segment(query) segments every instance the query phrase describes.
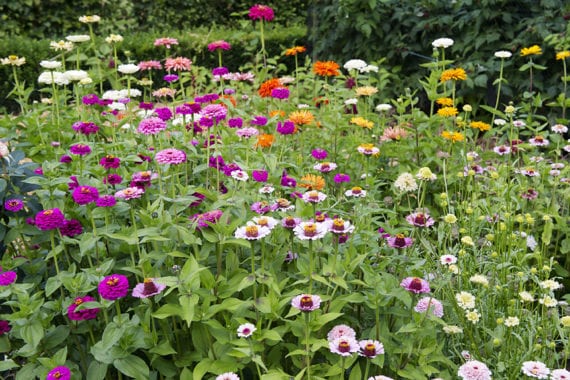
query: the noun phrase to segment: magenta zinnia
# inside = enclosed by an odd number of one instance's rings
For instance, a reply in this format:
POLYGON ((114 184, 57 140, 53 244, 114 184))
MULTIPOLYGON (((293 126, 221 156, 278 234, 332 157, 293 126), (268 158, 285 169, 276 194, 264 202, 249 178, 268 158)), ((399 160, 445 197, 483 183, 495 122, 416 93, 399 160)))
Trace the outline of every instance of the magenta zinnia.
POLYGON ((60 366, 53 368, 47 375, 46 380, 70 380, 71 376, 71 372, 70 369, 64 366, 60 366))
POLYGON ((95 302, 94 298, 90 296, 84 296, 82 297, 77 297, 73 302, 67 309, 67 314, 70 320, 80 321, 83 320, 88 320, 96 318, 98 313, 101 310, 98 308, 86 308, 79 310, 75 310, 84 303, 91 302, 95 302))
POLYGON ((64 221, 65 219, 63 213, 57 208, 52 209, 44 210, 36 214, 35 219, 35 225, 41 230, 51 230, 59 228, 64 225, 64 221))
POLYGON ((119 274, 114 274, 105 277, 99 284, 98 287, 98 291, 102 298, 108 300, 115 300, 126 296, 128 292, 129 285, 127 277, 123 275, 119 274))
POLYGON ((80 205, 85 205, 89 203, 95 202, 99 197, 99 193, 97 189, 93 187, 89 186, 80 186, 75 188, 72 194, 72 197, 75 202, 80 205))
POLYGON ((272 8, 268 6, 264 5, 257 4, 253 6, 252 6, 249 11, 249 18, 252 20, 262 20, 269 21, 273 20, 274 16, 274 12, 272 8))

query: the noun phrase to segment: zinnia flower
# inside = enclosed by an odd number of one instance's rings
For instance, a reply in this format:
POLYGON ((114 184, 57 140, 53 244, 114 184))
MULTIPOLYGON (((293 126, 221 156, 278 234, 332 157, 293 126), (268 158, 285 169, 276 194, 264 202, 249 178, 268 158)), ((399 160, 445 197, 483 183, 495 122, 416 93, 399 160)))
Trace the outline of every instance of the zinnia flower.
POLYGON ((313 311, 320 308, 321 299, 318 295, 302 294, 293 298, 291 302, 292 306, 297 309, 304 312, 308 312, 313 311))
POLYGON ((383 344, 378 341, 374 340, 363 340, 359 341, 360 348, 359 355, 372 359, 379 355, 384 354, 384 348, 383 344))
POLYGON ((268 235, 272 231, 268 227, 264 226, 260 226, 255 224, 249 221, 246 226, 240 227, 235 231, 234 236, 237 238, 249 240, 258 240, 268 235))
POLYGON ((98 308, 84 308, 80 310, 76 310, 78 306, 82 305, 84 303, 97 301, 93 297, 89 296, 85 296, 81 297, 77 297, 69 307, 68 307, 67 311, 68 319, 78 321, 84 320, 88 320, 96 318, 98 313, 101 310, 98 308))
POLYGON ((306 48, 302 46, 295 46, 295 47, 287 49, 285 52, 285 55, 288 56, 294 56, 300 53, 302 53, 306 51, 306 48))
POLYGON ((138 129, 137 127, 137 132, 146 135, 156 135, 161 131, 166 129, 167 125, 165 121, 160 118, 156 117, 151 117, 142 120, 139 124, 138 129))
POLYGON ((452 80, 455 81, 462 80, 466 80, 467 76, 465 70, 462 68, 451 68, 453 69, 448 69, 442 72, 442 73, 440 77, 440 82, 444 82, 452 80))
POLYGON ((550 371, 543 362, 536 361, 525 361, 522 365, 521 371, 526 375, 530 377, 542 379, 546 379, 549 375, 550 371))
POLYGON ((355 338, 347 336, 342 336, 329 342, 329 348, 331 352, 343 356, 349 356, 356 352, 358 352, 360 348, 358 342, 355 338))
POLYGON ((439 318, 443 317, 444 313, 443 310, 443 306, 440 301, 434 298, 430 297, 425 297, 420 299, 414 308, 415 311, 419 313, 426 313, 429 309, 433 315, 439 318))
POLYGON ((228 373, 223 373, 217 376, 215 380, 240 380, 239 376, 236 374, 232 372, 226 372, 228 373))
POLYGON ((71 376, 71 372, 70 369, 64 366, 60 366, 53 368, 47 375, 46 380, 70 380, 71 376))
POLYGON ((479 361, 475 360, 470 360, 459 367, 458 372, 458 376, 465 380, 491 380, 492 373, 485 364, 479 361))
POLYGON ((18 199, 7 199, 4 204, 4 208, 9 211, 13 212, 17 212, 23 209, 24 208, 24 204, 22 200, 18 199))
POLYGON ((172 48, 171 47, 171 45, 178 45, 178 40, 174 38, 165 37, 163 38, 159 38, 154 41, 154 46, 164 46, 168 49, 172 48))
POLYGON ((297 127, 310 124, 314 121, 314 116, 310 111, 306 110, 297 110, 299 111, 294 111, 289 114, 288 116, 288 120, 292 121, 297 127))
POLYGON ((50 209, 41 211, 36 214, 35 219, 35 225, 41 230, 50 230, 59 228, 64 225, 64 221, 65 219, 63 213, 57 208, 53 208, 55 209, 50 209))
POLYGON ((83 232, 83 228, 80 222, 81 221, 79 221, 75 219, 70 219, 72 220, 65 220, 63 226, 60 227, 59 230, 63 236, 73 237, 79 235, 83 232))
POLYGON ((320 191, 320 190, 324 189, 325 185, 326 185, 325 181, 323 177, 311 174, 309 174, 302 177, 301 178, 299 186, 305 188, 309 190, 316 190, 320 191))
POLYGON ((98 287, 98 291, 102 298, 108 300, 115 300, 126 296, 128 292, 129 285, 127 277, 123 275, 119 274, 114 274, 107 276, 99 283, 98 287))
POLYGON ((264 5, 256 4, 250 8, 249 13, 248 15, 251 20, 262 20, 269 21, 273 20, 274 16, 274 12, 272 8, 268 6, 264 5))
POLYGON ((432 226, 435 222, 433 218, 431 218, 428 214, 420 212, 416 212, 411 214, 406 217, 406 221, 410 224, 419 227, 428 227, 432 226))
POLYGON ((302 240, 316 240, 324 237, 328 230, 326 226, 322 223, 306 222, 302 222, 293 229, 296 237, 302 240))
POLYGON ((158 294, 162 292, 166 288, 165 284, 155 282, 153 278, 145 278, 143 282, 136 285, 132 292, 132 296, 138 298, 147 298, 158 294))
POLYGON ((313 71, 316 75, 328 77, 329 76, 336 76, 340 75, 339 66, 336 62, 332 61, 316 61, 313 66, 313 71))
POLYGON ((207 45, 208 50, 211 52, 213 52, 219 49, 220 50, 229 50, 231 49, 231 45, 227 42, 224 40, 217 40, 219 41, 215 41, 207 45))
POLYGON ((79 186, 74 189, 72 196, 73 200, 79 205, 85 205, 89 203, 95 202, 99 197, 99 193, 97 189, 93 187, 89 186, 79 186))
POLYGON ((428 282, 422 278, 414 277, 406 277, 400 284, 400 286, 411 292, 416 294, 423 293, 429 293, 431 290, 428 282))
POLYGON ((277 88, 282 87, 281 81, 277 78, 274 78, 267 80, 261 84, 259 89, 258 90, 258 94, 262 97, 270 97, 272 93, 273 90, 277 88))
POLYGON ((178 57, 174 58, 167 58, 165 62, 164 66, 167 71, 173 70, 174 71, 190 71, 191 69, 192 62, 189 58, 181 57, 178 57))
POLYGON ((247 323, 240 325, 237 330, 237 333, 238 337, 248 338, 249 337, 257 330, 255 326, 256 325, 254 325, 250 323, 247 323))
POLYGON ((457 108, 453 107, 443 107, 439 109, 438 109, 437 113, 439 116, 448 117, 456 116, 458 113, 458 112, 457 108))
POLYGON ((354 329, 349 326, 342 324, 338 325, 337 325, 331 329, 327 335, 327 339, 329 342, 333 341, 338 338, 345 336, 351 337, 354 338, 356 337, 356 333, 354 329))
POLYGON ((186 162, 186 152, 172 148, 168 148, 161 151, 156 154, 155 159, 157 163, 162 164, 166 164, 175 165, 180 164, 186 162))
POLYGON ((8 271, 0 273, 0 286, 7 286, 15 282, 17 278, 17 273, 13 271, 8 271))
POLYGON ((554 380, 569 380, 570 378, 570 371, 569 371, 565 369, 556 369, 551 372, 551 379, 554 380))
POLYGON ((273 143, 275 138, 274 135, 270 134, 259 134, 257 140, 255 147, 267 148, 271 147, 273 143))
POLYGON ((521 56, 538 55, 542 54, 542 50, 540 46, 536 45, 532 45, 534 46, 522 48, 521 51, 521 56))

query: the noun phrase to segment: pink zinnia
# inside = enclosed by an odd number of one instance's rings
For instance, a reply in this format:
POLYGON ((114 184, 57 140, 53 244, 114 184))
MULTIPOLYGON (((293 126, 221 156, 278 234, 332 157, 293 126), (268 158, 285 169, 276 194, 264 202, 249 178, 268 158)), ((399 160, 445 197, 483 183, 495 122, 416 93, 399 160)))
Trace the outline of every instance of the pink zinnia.
POLYGON ((349 356, 358 351, 359 349, 359 345, 355 338, 348 336, 343 336, 329 342, 329 348, 331 352, 343 356, 349 356))
POLYGON ((492 373, 485 364, 479 361, 475 360, 469 360, 461 366, 458 370, 458 375, 464 380, 490 380, 492 373))
POLYGON ((554 380, 566 380, 570 379, 570 371, 569 371, 565 369, 556 369, 552 371, 551 375, 551 379, 554 380))
POLYGON ((419 227, 428 227, 432 226, 435 222, 433 218, 432 218, 426 213, 418 212, 410 214, 406 217, 406 221, 410 224, 419 227))
POLYGON ((157 163, 162 164, 168 164, 175 165, 183 163, 186 161, 186 152, 172 148, 168 148, 161 151, 156 154, 155 159, 157 163))
POLYGON ((257 4, 253 6, 252 6, 249 11, 249 18, 252 20, 262 20, 269 21, 273 20, 274 16, 274 12, 272 8, 268 6, 264 5, 257 4))
POLYGON ((24 208, 24 204, 22 200, 18 199, 9 199, 5 201, 4 206, 5 209, 12 212, 17 212, 23 209, 24 208))
POLYGON ((129 200, 139 198, 144 194, 144 190, 138 187, 128 187, 115 193, 115 197, 121 199, 125 200, 129 200))
POLYGON ((195 223, 197 223, 197 229, 205 228, 210 226, 210 224, 214 224, 220 219, 223 214, 222 210, 213 210, 202 214, 196 214, 190 217, 190 220, 195 223))
POLYGON ((437 317, 441 318, 444 314, 443 310, 443 306, 441 302, 431 297, 425 297, 420 299, 414 308, 415 311, 419 313, 425 313, 429 310, 431 310, 432 314, 437 317))
POLYGON ((64 366, 60 366, 53 368, 47 375, 46 380, 69 380, 71 377, 71 373, 70 369, 64 366))
POLYGON ((96 201, 99 197, 99 193, 97 189, 93 187, 89 186, 80 186, 75 188, 72 194, 73 200, 79 205, 85 205, 96 201))
POLYGON ((35 219, 35 225, 41 230, 50 230, 59 228, 64 225, 65 218, 62 212, 57 208, 52 209, 44 210, 36 214, 35 219))
POLYGON ((145 278, 143 283, 137 284, 133 290, 132 295, 133 297, 142 298, 147 298, 158 294, 162 292, 166 287, 166 285, 155 282, 153 278, 145 278))
POLYGON ((127 277, 123 275, 119 274, 113 274, 106 277, 99 283, 98 287, 98 291, 102 298, 108 300, 115 300, 126 296, 128 292, 129 285, 127 277))
POLYGON ((224 50, 229 50, 231 49, 231 45, 227 42, 223 40, 217 40, 219 41, 215 41, 207 45, 208 50, 211 52, 213 52, 219 49, 224 50))
POLYGON ((143 61, 139 62, 138 66, 141 71, 150 70, 154 69, 158 70, 162 69, 162 66, 160 62, 158 61, 150 60, 152 61, 143 61))
POLYGON ((430 288, 429 284, 426 280, 416 277, 408 277, 401 281, 400 286, 411 292, 418 294, 421 293, 430 293, 430 288))
POLYGON ((112 195, 104 195, 97 199, 96 202, 96 206, 99 207, 112 207, 116 205, 116 198, 112 195))
POLYGON ((411 237, 405 237, 405 235, 401 234, 397 234, 388 238, 387 237, 387 241, 389 246, 395 248, 405 248, 411 246, 413 241, 411 237))
POLYGON ((12 271, 8 271, 0 273, 0 286, 7 286, 15 282, 17 277, 17 276, 16 272, 12 271))
POLYGON ((146 135, 157 135, 160 131, 165 130, 167 126, 166 122, 161 119, 157 117, 151 117, 144 119, 140 122, 136 132, 146 135))
POLYGON ((73 302, 67 309, 67 314, 70 320, 80 321, 83 320, 88 320, 96 318, 98 313, 101 310, 98 308, 85 308, 80 310, 76 310, 78 306, 84 303, 91 302, 95 302, 94 298, 90 296, 86 296, 82 297, 77 297, 73 302))
POLYGON ((189 58, 181 57, 177 57, 175 58, 167 58, 165 63, 164 66, 166 70, 171 71, 169 70, 178 71, 190 71, 191 69, 192 62, 189 58))
POLYGON ((172 48, 171 47, 171 45, 177 45, 179 44, 177 39, 168 37, 163 37, 165 38, 159 38, 154 41, 154 46, 164 46, 168 49, 172 48))
POLYGON ((354 338, 356 337, 356 333, 354 329, 347 325, 341 324, 332 328, 327 335, 327 339, 329 342, 334 341, 334 340, 343 336, 348 336, 354 338))
POLYGON ((302 294, 301 295, 294 297, 291 302, 292 306, 301 311, 305 312, 309 312, 320 308, 321 299, 318 295, 302 294))
POLYGON ((90 146, 83 144, 75 144, 71 146, 70 147, 70 153, 82 156, 91 153, 91 149, 90 146))
POLYGON ((546 379, 549 375, 550 371, 543 362, 536 361, 525 361, 522 366, 521 371, 526 375, 530 377, 542 379, 546 379))

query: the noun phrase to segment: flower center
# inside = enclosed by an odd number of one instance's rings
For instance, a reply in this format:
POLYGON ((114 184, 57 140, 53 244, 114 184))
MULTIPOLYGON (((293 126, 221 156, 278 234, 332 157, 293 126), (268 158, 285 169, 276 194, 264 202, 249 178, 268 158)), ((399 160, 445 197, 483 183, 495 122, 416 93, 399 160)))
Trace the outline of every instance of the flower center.
POLYGON ((424 214, 422 213, 418 213, 415 218, 415 223, 420 225, 424 225, 426 223, 426 219, 424 214))
POLYGON ((311 237, 315 236, 317 232, 317 228, 315 224, 308 224, 303 227, 304 232, 305 236, 311 237))
POLYGON ((326 170, 330 169, 330 164, 327 162, 323 163, 321 165, 321 170, 326 170))
POLYGON ((350 345, 348 341, 347 341, 344 340, 339 343, 338 348, 340 352, 349 352, 350 350, 350 345))
POLYGON ((257 224, 261 226, 268 226, 269 222, 267 218, 260 218, 259 220, 258 218, 257 224))
POLYGON ((313 190, 308 193, 308 198, 313 201, 318 201, 319 198, 318 193, 318 192, 313 190))
POLYGON ((111 286, 115 286, 117 285, 119 280, 117 279, 119 278, 113 277, 109 279, 108 279, 106 283, 107 285, 111 286))
POLYGON ((326 215, 324 214, 320 214, 316 216, 315 219, 318 222, 322 222, 326 219, 326 215))
POLYGON ((422 288, 422 281, 420 278, 414 277, 416 278, 413 278, 409 285, 409 287, 410 289, 420 291, 422 288))
POLYGON ((353 187, 352 189, 352 193, 354 194, 358 194, 362 193, 362 188, 360 187, 353 187))
POLYGON ((306 295, 306 296, 301 297, 300 302, 301 309, 302 308, 312 308, 313 306, 313 301, 311 296, 306 295))
POLYGON ((345 227, 345 225, 344 220, 340 219, 335 219, 333 220, 332 229, 338 231, 343 231, 345 227))
POLYGON ((80 298, 79 298, 75 300, 74 303, 76 305, 81 305, 84 301, 80 298))
POLYGON ((256 226, 246 226, 245 231, 246 236, 249 237, 257 237, 259 234, 258 227, 256 226))
POLYGON ((290 202, 286 199, 282 198, 278 198, 277 201, 278 206, 284 208, 289 206, 290 204, 290 202))
POLYGON ((60 371, 55 371, 57 372, 53 373, 53 377, 57 379, 63 378, 61 377, 63 376, 60 371))
POLYGON ((366 356, 374 356, 376 353, 375 345, 373 343, 369 343, 364 347, 363 354, 366 356))
POLYGON ((285 226, 290 227, 295 227, 296 223, 294 218, 290 216, 289 216, 287 217, 286 217, 284 222, 285 226))
POLYGON ((92 191, 88 188, 84 187, 82 187, 80 191, 81 191, 82 194, 90 194, 91 192, 92 191))
POLYGON ((47 215, 48 215, 48 216, 52 214, 53 214, 53 210, 47 210, 42 214, 47 215))
POLYGON ((148 278, 145 278, 143 284, 143 294, 146 295, 153 294, 157 292, 158 290, 155 283, 154 283, 152 279, 148 278))
POLYGON ((406 244, 405 236, 402 234, 396 234, 395 237, 394 245, 395 245, 398 247, 404 247, 406 244))
POLYGON ((249 335, 251 332, 252 331, 248 328, 244 328, 242 332, 243 335, 249 335))

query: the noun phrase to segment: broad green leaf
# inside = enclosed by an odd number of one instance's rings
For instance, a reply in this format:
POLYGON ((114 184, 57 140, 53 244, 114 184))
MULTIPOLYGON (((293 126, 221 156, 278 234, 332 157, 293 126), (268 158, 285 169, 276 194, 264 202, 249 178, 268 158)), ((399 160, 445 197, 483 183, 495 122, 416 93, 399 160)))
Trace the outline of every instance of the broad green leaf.
POLYGON ((104 380, 107 373, 108 364, 100 363, 96 361, 92 361, 89 366, 87 373, 87 380, 104 380))
POLYGON ((130 355, 124 358, 116 359, 113 363, 114 367, 122 373, 133 378, 137 380, 145 380, 149 379, 149 370, 148 366, 144 360, 137 356, 133 355, 130 355))

